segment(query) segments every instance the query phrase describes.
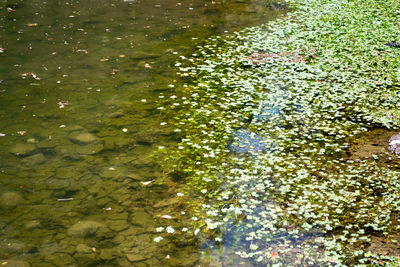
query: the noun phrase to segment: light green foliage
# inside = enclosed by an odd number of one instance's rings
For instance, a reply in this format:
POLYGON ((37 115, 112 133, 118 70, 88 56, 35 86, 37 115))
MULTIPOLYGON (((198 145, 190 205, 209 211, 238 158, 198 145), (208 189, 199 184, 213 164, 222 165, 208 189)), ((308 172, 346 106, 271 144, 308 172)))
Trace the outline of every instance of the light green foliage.
POLYGON ((182 135, 180 147, 168 149, 169 160, 166 166, 176 175, 184 176, 193 189, 203 196, 202 219, 209 229, 228 231, 227 225, 238 224, 241 242, 235 253, 265 263, 280 263, 286 265, 361 265, 381 261, 388 262, 393 259, 361 250, 372 234, 388 235, 399 228, 398 213, 400 209, 400 187, 399 172, 372 162, 350 160, 346 158, 348 143, 372 126, 396 129, 400 126, 399 64, 400 49, 384 46, 388 41, 400 40, 399 31, 400 2, 396 0, 295 0, 290 2, 297 10, 267 25, 248 29, 233 36, 212 38, 190 59, 184 58, 176 65, 181 76, 188 78, 188 84, 181 90, 182 96, 169 98, 163 105, 175 107, 168 114, 182 135), (234 155, 228 148, 231 143, 236 144, 232 134, 242 127, 261 137, 268 151, 234 155), (265 114, 265 107, 279 109, 277 114, 265 114))

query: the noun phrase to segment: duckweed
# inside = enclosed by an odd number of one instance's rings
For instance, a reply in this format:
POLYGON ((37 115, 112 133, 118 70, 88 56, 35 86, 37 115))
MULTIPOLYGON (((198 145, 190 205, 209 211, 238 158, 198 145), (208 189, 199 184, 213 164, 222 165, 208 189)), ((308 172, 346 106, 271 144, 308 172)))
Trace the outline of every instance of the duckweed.
POLYGON ((228 236, 235 235, 237 239, 235 253, 263 265, 272 264, 276 266, 349 265, 383 264, 396 260, 394 256, 384 256, 368 250, 368 243, 373 235, 387 236, 399 230, 400 186, 398 169, 372 161, 352 160, 348 157, 350 143, 369 129, 376 128, 398 129, 400 125, 399 64, 400 50, 384 44, 398 38, 398 20, 400 2, 393 0, 294 0, 289 3, 295 9, 286 16, 266 25, 250 28, 231 35, 211 38, 189 58, 182 56, 176 66, 178 74, 188 82, 171 97, 160 96, 160 111, 165 114, 181 141, 177 146, 160 149, 166 158, 164 167, 173 176, 184 180, 187 185, 180 190, 187 195, 197 195, 201 200, 193 205, 197 220, 193 220, 192 233, 207 233, 217 242, 228 242, 228 236))

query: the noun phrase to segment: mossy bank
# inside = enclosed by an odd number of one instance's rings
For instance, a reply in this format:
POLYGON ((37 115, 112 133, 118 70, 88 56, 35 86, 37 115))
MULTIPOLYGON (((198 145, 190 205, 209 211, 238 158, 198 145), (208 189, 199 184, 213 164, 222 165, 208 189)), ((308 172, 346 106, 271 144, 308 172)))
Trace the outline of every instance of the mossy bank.
MULTIPOLYGON (((321 0, 296 0, 288 3, 292 11, 286 16, 266 25, 247 29, 229 36, 210 38, 191 58, 182 57, 176 65, 179 75, 188 82, 185 86, 176 90, 176 95, 160 95, 160 108, 171 119, 162 124, 172 125, 182 140, 177 147, 160 147, 168 156, 164 166, 175 179, 183 179, 188 185, 180 189, 188 194, 201 196, 201 201, 193 204, 198 214, 194 220, 192 234, 211 233, 216 244, 236 243, 233 247, 236 254, 262 265, 270 264, 278 266, 351 265, 383 264, 396 261, 399 251, 382 252, 370 241, 379 238, 390 243, 398 242, 393 236, 399 230, 400 192, 399 170, 395 164, 398 158, 387 151, 385 145, 378 155, 368 159, 352 156, 351 146, 356 140, 372 129, 395 130, 400 126, 399 64, 400 49, 393 45, 400 41, 399 30, 400 2, 393 0, 321 0)), ((160 236, 169 236, 161 229, 160 236)))

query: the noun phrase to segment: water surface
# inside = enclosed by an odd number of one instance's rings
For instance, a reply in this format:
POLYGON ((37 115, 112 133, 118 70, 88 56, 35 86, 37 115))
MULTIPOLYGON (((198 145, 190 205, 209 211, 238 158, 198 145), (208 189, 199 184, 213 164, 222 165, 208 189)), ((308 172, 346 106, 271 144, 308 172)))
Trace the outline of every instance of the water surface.
MULTIPOLYGON (((167 142, 176 142, 176 137, 160 127, 161 119, 154 103, 160 93, 170 95, 176 90, 168 85, 176 78, 173 63, 181 55, 189 54, 209 36, 230 32, 274 18, 278 14, 260 1, 172 1, 168 0, 130 1, 103 0, 73 1, 42 0, 0 2, 0 186, 0 259, 23 266, 145 266, 192 266, 199 262, 199 245, 194 241, 168 240, 158 243, 153 242, 160 217, 180 204, 176 196, 176 182, 168 181, 158 163, 151 155, 156 147, 167 142)), ((173 220, 175 227, 180 225, 180 220, 173 220)))

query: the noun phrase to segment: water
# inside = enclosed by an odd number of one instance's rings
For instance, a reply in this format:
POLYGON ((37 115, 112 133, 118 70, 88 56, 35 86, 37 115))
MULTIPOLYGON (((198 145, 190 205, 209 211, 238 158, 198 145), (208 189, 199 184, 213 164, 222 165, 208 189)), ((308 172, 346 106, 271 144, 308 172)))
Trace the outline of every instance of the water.
MULTIPOLYGON (((143 1, 90 0, 86 1, 21 1, 0 1, 0 182, 0 259, 19 266, 119 266, 191 266, 199 263, 199 245, 193 240, 168 240, 158 243, 153 242, 161 215, 180 205, 180 200, 176 198, 176 182, 168 180, 156 160, 150 156, 158 145, 168 142, 176 142, 174 135, 160 128, 161 119, 154 103, 159 93, 172 94, 174 89, 168 86, 176 77, 172 66, 178 56, 188 54, 207 37, 267 21, 278 15, 262 1, 143 1)), ((179 228, 180 220, 172 220, 171 224, 179 228)))

